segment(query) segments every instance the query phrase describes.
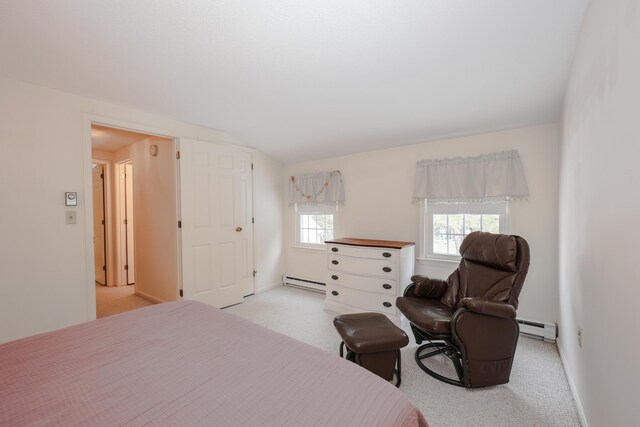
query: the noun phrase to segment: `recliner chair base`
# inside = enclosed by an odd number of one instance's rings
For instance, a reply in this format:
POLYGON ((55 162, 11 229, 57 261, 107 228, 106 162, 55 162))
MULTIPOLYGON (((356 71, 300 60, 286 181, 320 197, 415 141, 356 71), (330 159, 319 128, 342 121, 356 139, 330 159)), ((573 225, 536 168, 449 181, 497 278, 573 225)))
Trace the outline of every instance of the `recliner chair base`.
POLYGON ((463 387, 467 387, 463 382, 463 373, 460 355, 456 348, 455 348, 445 341, 441 340, 436 342, 432 341, 426 344, 421 345, 415 352, 415 359, 418 366, 429 375, 439 380, 452 385, 463 387), (437 373, 430 369, 423 363, 423 359, 428 358, 439 354, 443 354, 451 360, 458 376, 458 379, 453 379, 437 373), (424 351, 435 348, 436 349, 425 354, 424 351))
POLYGON ((411 324, 410 326, 417 344, 422 344, 423 340, 429 342, 418 347, 415 353, 415 360, 418 366, 426 373, 434 378, 449 384, 462 387, 470 387, 464 377, 464 371, 462 365, 462 356, 457 347, 452 344, 444 337, 433 336, 423 331, 411 324), (424 364, 423 360, 439 354, 443 354, 449 358, 452 362, 456 371, 457 379, 450 378, 433 371, 424 364), (435 349, 429 352, 424 352, 430 349, 435 349))
MULTIPOLYGON (((495 358, 469 358, 468 350, 454 330, 451 336, 432 334, 422 330, 414 325, 410 324, 416 342, 419 346, 415 353, 415 359, 418 366, 426 373, 434 378, 449 384, 469 388, 477 388, 504 384, 508 382, 519 333, 517 322, 513 319, 497 319, 507 328, 502 335, 506 335, 511 327, 512 345, 507 358, 499 356, 495 358), (423 360, 441 353, 448 357, 453 364, 458 378, 454 379, 440 374, 427 367, 423 360), (476 371, 469 372, 472 366, 476 371), (420 345, 424 340, 426 344, 420 345)), ((459 310, 453 321, 463 314, 467 316, 480 316, 465 310, 459 310)))

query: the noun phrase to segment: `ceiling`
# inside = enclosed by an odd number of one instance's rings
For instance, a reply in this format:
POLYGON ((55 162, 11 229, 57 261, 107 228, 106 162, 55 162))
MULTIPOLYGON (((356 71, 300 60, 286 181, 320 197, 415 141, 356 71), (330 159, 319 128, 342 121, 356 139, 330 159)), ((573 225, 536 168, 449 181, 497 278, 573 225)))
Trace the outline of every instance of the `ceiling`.
POLYGON ((145 0, 113 1, 91 0, 7 0, 0 2, 0 75, 160 114, 183 121, 222 130, 244 144, 256 148, 285 163, 390 147, 445 137, 556 121, 559 115, 582 16, 588 0, 221 0, 145 0))
POLYGON ((152 135, 139 133, 122 129, 114 128, 98 125, 92 125, 91 130, 92 149, 95 150, 109 152, 114 152, 122 148, 143 140, 149 138, 153 138, 156 140, 169 140, 169 139, 158 137, 152 135))

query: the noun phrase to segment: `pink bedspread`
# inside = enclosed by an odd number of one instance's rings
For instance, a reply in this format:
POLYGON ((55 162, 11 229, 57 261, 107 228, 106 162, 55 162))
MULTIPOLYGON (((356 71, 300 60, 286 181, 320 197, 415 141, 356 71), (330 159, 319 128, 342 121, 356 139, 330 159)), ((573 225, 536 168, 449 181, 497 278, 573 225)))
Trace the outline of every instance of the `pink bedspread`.
POLYGON ((129 425, 286 426, 388 426, 423 427, 427 425, 421 413, 395 387, 352 363, 223 311, 200 303, 183 301, 142 308, 135 311, 0 345, 0 425, 80 425, 103 426, 129 425))

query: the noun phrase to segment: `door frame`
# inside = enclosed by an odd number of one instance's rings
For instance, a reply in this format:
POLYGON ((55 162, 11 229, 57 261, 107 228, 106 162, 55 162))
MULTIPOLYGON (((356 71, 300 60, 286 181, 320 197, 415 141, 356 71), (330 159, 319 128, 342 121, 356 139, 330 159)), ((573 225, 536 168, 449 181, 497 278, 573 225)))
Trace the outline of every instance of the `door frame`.
MULTIPOLYGON (((92 153, 91 131, 92 125, 98 125, 156 136, 173 139, 178 151, 180 138, 162 129, 144 125, 92 114, 83 114, 83 174, 84 178, 83 189, 84 213, 84 225, 85 280, 87 292, 87 320, 96 320, 95 273, 93 239, 93 222, 92 153)), ((176 226, 176 233, 178 233, 177 263, 178 267, 178 277, 176 295, 182 286, 181 249, 181 240, 180 231, 176 226)), ((176 207, 178 218, 180 218, 180 202, 179 163, 176 159, 176 207)))
MULTIPOLYGON (((110 247, 109 240, 113 231, 109 225, 111 220, 111 199, 109 196, 111 188, 110 187, 111 172, 109 162, 105 160, 94 158, 93 157, 91 162, 102 166, 104 175, 103 182, 103 213, 104 223, 103 227, 104 237, 104 253, 106 269, 105 272, 105 285, 109 287, 109 282, 114 280, 112 272, 113 268, 113 259, 112 248, 110 247)), ((92 219, 94 213, 92 208, 91 215, 92 219)), ((94 247, 92 239, 92 250, 94 247)), ((93 194, 93 187, 91 191, 93 194)))
MULTIPOLYGON (((116 268, 114 247, 108 242, 111 242, 114 231, 111 212, 113 202, 111 195, 112 187, 112 180, 114 175, 114 171, 111 164, 111 160, 98 157, 92 157, 92 162, 104 165, 105 175, 105 198, 106 202, 105 206, 106 246, 106 250, 107 278, 108 276, 107 284, 115 282, 113 280, 116 276, 115 266, 116 268)), ((93 214, 93 209, 91 212, 87 212, 88 218, 91 218, 93 214)), ((93 241, 91 241, 91 247, 93 250, 93 241)), ((90 232, 93 233, 93 228, 90 232)))

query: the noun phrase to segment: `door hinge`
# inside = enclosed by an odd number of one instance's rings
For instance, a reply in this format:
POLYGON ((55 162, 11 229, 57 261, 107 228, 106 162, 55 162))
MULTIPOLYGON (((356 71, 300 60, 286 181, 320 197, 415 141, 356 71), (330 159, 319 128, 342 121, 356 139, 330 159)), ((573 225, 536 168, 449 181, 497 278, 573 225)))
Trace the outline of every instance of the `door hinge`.
POLYGON ((178 159, 182 158, 180 156, 180 151, 177 151, 176 154, 176 159, 180 160, 178 159))
POLYGON ((255 222, 255 218, 253 216, 252 218, 252 224, 256 223, 255 222))
POLYGON ((252 162, 251 164, 251 170, 255 169, 254 168, 254 164, 252 162))
POLYGON ((257 271, 255 270, 253 270, 253 277, 256 277, 257 271))
POLYGON ((103 225, 105 225, 105 221, 103 218, 101 221, 102 226, 103 225))
POLYGON ((100 177, 102 178, 100 179, 104 179, 104 173, 101 173, 100 177))
POLYGON ((178 228, 182 228, 182 221, 179 220, 178 223, 178 228))
POLYGON ((182 297, 183 297, 183 289, 180 289, 179 292, 179 296, 182 297))
POLYGON ((104 264, 102 268, 104 272, 105 270, 106 272, 106 267, 104 264))
POLYGON ((128 270, 129 266, 127 265, 125 265, 124 268, 126 270, 128 270))
POLYGON ((123 222, 126 226, 128 224, 128 220, 126 219, 124 219, 123 222))

